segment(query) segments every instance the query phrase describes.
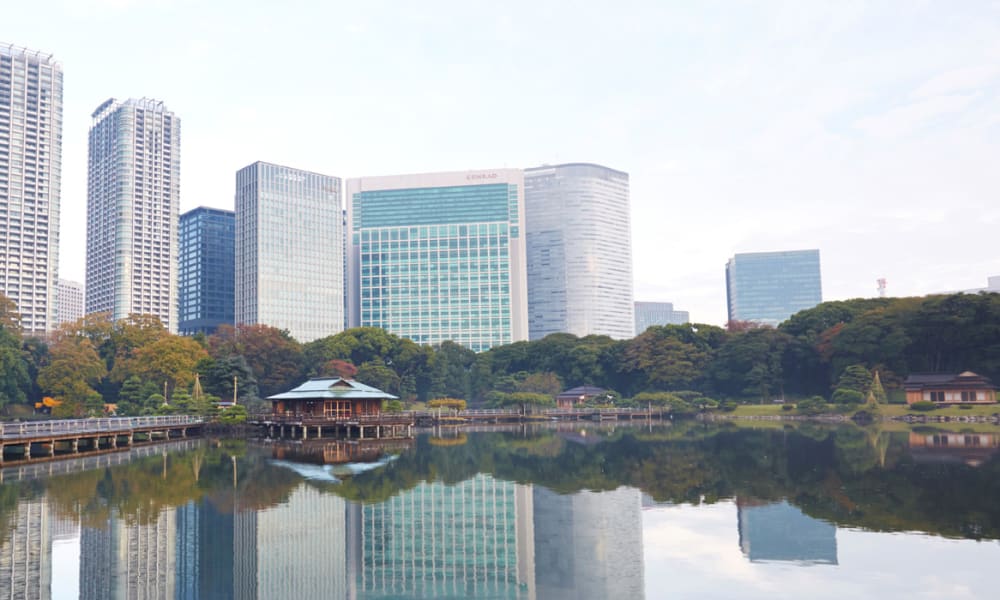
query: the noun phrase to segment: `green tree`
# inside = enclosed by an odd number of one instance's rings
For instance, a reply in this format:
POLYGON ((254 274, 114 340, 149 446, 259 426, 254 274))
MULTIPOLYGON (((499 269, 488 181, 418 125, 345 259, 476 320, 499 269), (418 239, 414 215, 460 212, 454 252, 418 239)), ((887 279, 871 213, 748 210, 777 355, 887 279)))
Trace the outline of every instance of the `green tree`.
POLYGON ((356 380, 360 382, 388 393, 395 395, 399 395, 400 378, 394 370, 385 365, 375 361, 371 361, 362 364, 358 369, 356 380))
POLYGON ((215 334, 209 337, 209 352, 216 360, 239 354, 245 358, 257 382, 260 394, 264 397, 277 393, 286 391, 298 383, 302 375, 303 359, 303 350, 301 345, 289 335, 287 331, 264 325, 251 325, 241 324, 235 327, 227 325, 220 326, 215 334))
POLYGON ((879 372, 875 370, 869 389, 869 393, 876 404, 885 404, 888 402, 887 395, 880 379, 879 372))
POLYGON ((523 415, 531 412, 533 408, 550 407, 555 406, 555 400, 549 395, 527 392, 515 392, 510 394, 499 392, 492 392, 489 399, 490 405, 498 408, 517 407, 523 415))
POLYGON ((27 364, 20 348, 20 339, 14 335, 4 326, 0 326, 0 408, 9 403, 24 403, 27 399, 26 391, 30 389, 32 384, 27 364))
POLYGON ((205 393, 214 395, 229 400, 233 400, 234 384, 238 403, 253 404, 259 399, 257 383, 252 371, 245 358, 241 355, 230 355, 225 357, 217 359, 210 358, 201 360, 195 368, 202 376, 201 382, 205 393))
POLYGON ((846 367, 840 376, 837 383, 837 389, 844 389, 856 391, 861 394, 862 398, 866 396, 873 381, 873 375, 861 364, 856 364, 846 367))
POLYGON ((552 397, 556 396, 563 391, 563 385, 556 373, 548 372, 543 373, 531 373, 520 382, 517 386, 517 391, 522 392, 528 392, 542 394, 552 397))

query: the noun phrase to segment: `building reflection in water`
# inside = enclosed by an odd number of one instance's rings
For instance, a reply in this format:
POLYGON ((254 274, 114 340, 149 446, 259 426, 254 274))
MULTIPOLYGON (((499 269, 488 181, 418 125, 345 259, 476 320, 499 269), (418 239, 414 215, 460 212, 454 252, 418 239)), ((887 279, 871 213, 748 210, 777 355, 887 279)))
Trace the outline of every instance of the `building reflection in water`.
POLYGON ((803 564, 837 564, 836 528, 833 524, 807 516, 798 508, 785 501, 777 502, 765 502, 741 497, 737 499, 739 542, 741 551, 751 562, 772 561, 788 561, 803 564))
POLYGON ((424 482, 379 504, 355 504, 305 481, 282 504, 265 509, 240 511, 202 499, 139 518, 111 516, 103 524, 80 527, 76 520, 53 524, 45 497, 20 500, 0 538, 0 597, 52 598, 53 540, 73 544, 79 559, 78 572, 58 576, 78 580, 80 599, 153 599, 362 598, 640 598, 644 596, 640 491, 632 489, 560 495, 543 488, 509 482, 481 474, 456 484, 424 482))
POLYGON ((569 495, 560 495, 541 487, 534 487, 534 523, 537 589, 539 598, 569 599, 608 598, 644 598, 641 492, 630 487, 604 492, 584 491, 569 495))
POLYGON ((52 544, 50 514, 46 498, 44 496, 34 499, 21 499, 6 524, 0 524, 3 528, 0 546, 0 598, 49 598, 51 594, 52 574, 52 544))
POLYGON ((916 463, 961 463, 974 467, 978 467, 989 460, 992 456, 1000 452, 1000 435, 989 433, 950 433, 946 432, 920 433, 910 431, 909 436, 909 445, 910 453, 916 463))
POLYGON ((423 483, 382 503, 351 507, 349 562, 356 587, 351 597, 372 598, 392 598, 407 597, 516 598, 533 592, 531 557, 534 551, 531 527, 531 491, 524 486, 480 474, 458 484, 423 483))

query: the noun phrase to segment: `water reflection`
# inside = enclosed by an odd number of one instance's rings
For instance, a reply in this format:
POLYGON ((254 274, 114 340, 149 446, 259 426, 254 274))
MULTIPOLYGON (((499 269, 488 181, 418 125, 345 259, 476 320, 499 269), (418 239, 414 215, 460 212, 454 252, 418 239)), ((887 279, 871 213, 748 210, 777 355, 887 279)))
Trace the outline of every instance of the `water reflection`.
POLYGON ((810 517, 784 500, 780 502, 766 502, 754 499, 739 498, 736 503, 738 511, 739 546, 744 555, 752 562, 769 561, 788 561, 806 564, 837 564, 836 527, 830 523, 810 517))
MULTIPOLYGON (((998 558, 998 543, 955 542, 937 536, 1000 539, 998 437, 991 433, 806 428, 758 431, 686 424, 657 430, 525 431, 420 437, 412 448, 382 449, 369 462, 328 465, 295 461, 298 450, 224 441, 113 466, 48 478, 29 472, 5 471, 0 493, 0 597, 111 598, 660 598, 669 590, 696 593, 700 581, 719 580, 716 597, 767 595, 779 579, 809 595, 819 583, 850 593, 840 582, 854 579, 868 592, 879 587, 874 563, 899 591, 910 564, 931 563, 930 553, 959 552, 969 563, 955 572, 981 567, 976 556, 998 558), (894 569, 877 556, 862 568, 855 561, 875 548, 899 549, 893 538, 914 543, 894 569), (886 535, 878 531, 933 533, 886 535)), ((955 591, 949 572, 940 574, 946 590, 955 591)), ((966 585, 973 597, 984 588, 966 585)), ((336 455, 357 456, 351 448, 336 455)))

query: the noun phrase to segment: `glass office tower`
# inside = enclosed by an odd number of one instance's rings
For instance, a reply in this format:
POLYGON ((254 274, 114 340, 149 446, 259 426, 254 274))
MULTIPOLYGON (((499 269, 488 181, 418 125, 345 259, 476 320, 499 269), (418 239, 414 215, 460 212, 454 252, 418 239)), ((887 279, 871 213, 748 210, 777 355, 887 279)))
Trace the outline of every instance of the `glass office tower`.
POLYGON ((645 332, 650 326, 679 325, 687 324, 690 319, 689 312, 675 310, 673 304, 668 302, 634 302, 635 320, 635 336, 645 332))
POLYGON ((89 136, 86 281, 85 309, 87 313, 108 312, 116 320, 135 314, 156 315, 171 332, 177 331, 177 261, 179 209, 180 121, 161 101, 143 98, 120 102, 111 98, 95 110, 89 136))
POLYGON ((54 328, 56 315, 55 297, 58 267, 61 167, 63 73, 60 65, 49 54, 0 44, 0 291, 14 302, 21 317, 21 325, 27 333, 43 333, 54 328))
POLYGON ((240 170, 236 176, 236 251, 235 316, 237 323, 262 324, 288 330, 292 337, 303 343, 341 332, 344 326, 343 225, 339 178, 262 162, 257 162, 240 170))
POLYGON ((820 262, 819 250, 789 251, 737 254, 727 262, 726 271, 728 317, 732 321, 750 321, 775 326, 797 312, 814 307, 822 301, 820 262))
POLYGON ((628 174, 596 164, 574 163, 525 169, 525 209, 529 326, 530 339, 540 339, 551 333, 563 332, 583 336, 594 334, 626 339, 634 335, 632 265, 628 174))
POLYGON ((494 346, 527 339, 523 171, 507 169, 501 170, 359 178, 347 181, 348 218, 350 226, 349 255, 349 313, 351 326, 376 326, 421 344, 435 344, 449 339, 478 352, 494 346))
POLYGON ((227 210, 199 207, 180 216, 180 251, 178 291, 179 297, 179 332, 184 335, 193 335, 197 333, 213 334, 220 324, 233 324, 235 319, 235 213, 227 210))

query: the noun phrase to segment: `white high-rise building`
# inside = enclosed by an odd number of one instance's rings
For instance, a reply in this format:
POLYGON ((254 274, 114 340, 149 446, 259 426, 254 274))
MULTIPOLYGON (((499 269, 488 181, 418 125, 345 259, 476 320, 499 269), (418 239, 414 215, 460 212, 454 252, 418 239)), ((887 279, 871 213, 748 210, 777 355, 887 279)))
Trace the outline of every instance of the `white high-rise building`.
POLYGON ((84 285, 78 282, 62 279, 58 279, 56 289, 57 289, 56 300, 56 324, 71 323, 76 321, 83 317, 84 313, 84 285))
POLYGON ((16 304, 23 329, 29 333, 44 333, 55 325, 55 292, 58 264, 61 164, 63 74, 61 66, 48 54, 0 44, 0 291, 16 304))
POLYGON ((180 120, 159 101, 145 98, 123 101, 109 99, 93 112, 89 140, 86 292, 85 313, 109 312, 116 321, 134 313, 156 315, 172 333, 177 330, 177 273, 180 155, 180 120))
POLYGON ((237 324, 263 324, 286 330, 297 340, 304 343, 341 332, 344 328, 343 217, 340 196, 341 179, 334 177, 257 161, 237 172, 235 205, 236 221, 235 254, 236 258, 235 317, 237 324))
POLYGON ((525 218, 527 253, 529 331, 532 341, 558 331, 581 336, 596 334, 621 339, 631 338, 634 333, 632 264, 628 173, 584 162, 525 169, 525 218))

